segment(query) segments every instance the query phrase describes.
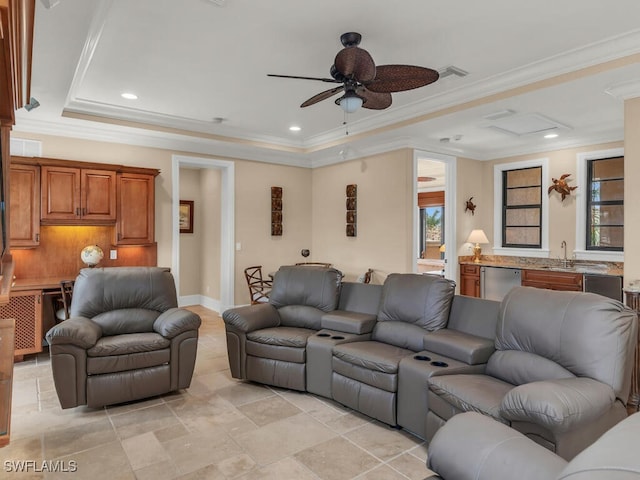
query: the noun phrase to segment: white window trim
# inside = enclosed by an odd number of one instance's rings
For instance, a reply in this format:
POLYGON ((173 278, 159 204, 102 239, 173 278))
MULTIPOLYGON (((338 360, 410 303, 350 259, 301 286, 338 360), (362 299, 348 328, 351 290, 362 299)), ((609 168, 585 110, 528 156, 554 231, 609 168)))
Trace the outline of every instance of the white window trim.
POLYGON ((543 158, 517 162, 498 164, 494 166, 494 206, 494 239, 493 254, 507 256, 548 257, 550 252, 549 247, 549 234, 548 197, 542 191, 541 220, 542 235, 541 242, 541 248, 518 248, 504 247, 501 245, 502 233, 502 177, 504 171, 518 169, 538 167, 542 168, 541 176, 542 180, 548 177, 548 158, 543 158))
POLYGON ((574 252, 577 260, 590 260, 614 262, 624 262, 624 252, 596 251, 586 250, 586 240, 585 236, 586 226, 587 191, 587 183, 588 179, 587 164, 588 160, 593 160, 624 156, 624 148, 615 148, 613 149, 601 150, 582 153, 577 154, 577 173, 578 185, 584 185, 584 188, 575 190, 576 208, 576 231, 575 248, 574 252))

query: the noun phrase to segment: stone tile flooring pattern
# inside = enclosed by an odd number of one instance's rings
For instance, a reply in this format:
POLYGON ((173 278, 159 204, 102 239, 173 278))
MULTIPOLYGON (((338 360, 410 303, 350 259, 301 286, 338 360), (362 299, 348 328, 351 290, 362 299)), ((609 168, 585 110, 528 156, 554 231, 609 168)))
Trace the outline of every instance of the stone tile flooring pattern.
POLYGON ((14 371, 11 444, 1 450, 0 479, 117 479, 162 480, 168 479, 307 480, 373 480, 426 479, 432 474, 426 467, 426 446, 420 439, 401 430, 393 429, 323 397, 243 382, 231 378, 228 366, 223 322, 215 312, 201 307, 188 307, 202 316, 196 367, 190 389, 150 399, 96 410, 84 407, 62 410, 59 406, 54 387, 48 354, 44 353, 16 364, 14 371), (28 472, 8 472, 6 461, 16 469, 19 461, 34 461, 28 472), (46 472, 47 467, 70 470, 75 464, 77 472, 46 472))

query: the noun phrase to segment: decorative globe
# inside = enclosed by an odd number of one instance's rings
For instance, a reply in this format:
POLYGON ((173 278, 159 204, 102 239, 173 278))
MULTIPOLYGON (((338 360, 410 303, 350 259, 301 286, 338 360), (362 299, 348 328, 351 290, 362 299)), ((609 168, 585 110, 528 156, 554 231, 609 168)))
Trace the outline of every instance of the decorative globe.
POLYGON ((82 249, 81 254, 81 260, 89 267, 94 267, 102 260, 104 255, 102 250, 99 246, 95 245, 89 245, 82 249))

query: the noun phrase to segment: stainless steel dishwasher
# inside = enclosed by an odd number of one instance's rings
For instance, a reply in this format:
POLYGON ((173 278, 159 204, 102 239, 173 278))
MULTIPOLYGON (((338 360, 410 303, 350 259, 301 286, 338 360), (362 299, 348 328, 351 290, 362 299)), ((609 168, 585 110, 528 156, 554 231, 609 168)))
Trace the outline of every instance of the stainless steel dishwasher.
POLYGON ((501 301, 506 294, 515 286, 521 286, 521 270, 516 268, 488 267, 481 267, 480 272, 480 276, 481 298, 493 300, 501 301))

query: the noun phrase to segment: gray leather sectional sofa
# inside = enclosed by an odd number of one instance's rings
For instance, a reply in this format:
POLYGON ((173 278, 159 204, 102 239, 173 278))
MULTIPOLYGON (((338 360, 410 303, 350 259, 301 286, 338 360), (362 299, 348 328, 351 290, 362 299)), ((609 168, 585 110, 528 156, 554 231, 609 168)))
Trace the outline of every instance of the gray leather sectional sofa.
POLYGON ((620 303, 592 294, 560 292, 523 287, 514 288, 502 303, 454 294, 455 283, 435 275, 389 274, 383 286, 343 282, 341 273, 335 269, 286 266, 277 271, 269 304, 239 307, 223 312, 232 377, 308 392, 329 398, 390 425, 401 427, 429 441, 450 417, 463 411, 478 411, 518 430, 569 460, 625 416, 625 404, 629 390, 637 327, 636 315, 620 303))

